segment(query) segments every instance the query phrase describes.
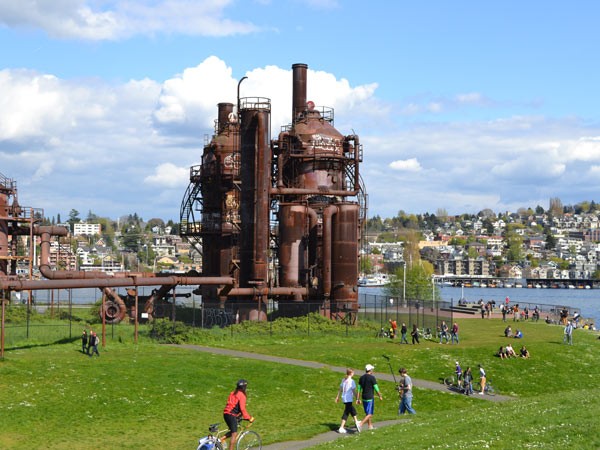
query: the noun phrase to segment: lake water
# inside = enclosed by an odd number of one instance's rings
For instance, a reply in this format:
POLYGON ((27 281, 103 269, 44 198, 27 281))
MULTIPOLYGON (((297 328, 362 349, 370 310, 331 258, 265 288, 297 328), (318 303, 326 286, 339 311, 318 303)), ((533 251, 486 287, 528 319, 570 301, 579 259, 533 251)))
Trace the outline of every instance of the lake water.
MULTIPOLYGON (((444 286, 439 288, 441 299, 445 301, 453 300, 456 304, 462 296, 469 302, 478 302, 481 298, 485 302, 494 300, 498 307, 508 295, 511 304, 519 304, 522 308, 527 305, 531 309, 536 305, 548 305, 565 306, 572 310, 577 309, 583 317, 593 319, 597 327, 600 322, 600 289, 572 289, 508 288, 465 288, 444 286)), ((359 288, 359 293, 374 295, 385 295, 384 288, 359 288)))
MULTIPOLYGON (((442 300, 458 302, 462 295, 469 302, 476 302, 481 299, 485 302, 493 299, 498 307, 508 296, 512 305, 516 303, 523 308, 528 305, 531 310, 535 305, 544 305, 567 306, 571 311, 578 310, 584 318, 593 319, 597 327, 600 322, 600 289, 564 289, 512 288, 466 288, 443 286, 438 288, 442 300)), ((90 304, 101 299, 101 290, 93 288, 72 290, 72 303, 77 304, 90 304)), ((178 297, 177 303, 195 304, 199 306, 202 297, 191 293, 196 286, 177 286, 176 294, 191 294, 188 298, 178 297)), ((359 294, 386 296, 384 288, 374 287, 360 287, 359 294)), ((47 304, 51 302, 50 291, 39 291, 34 294, 38 305, 47 304)), ((68 301, 68 290, 61 289, 54 292, 54 301, 63 304, 68 301)), ((149 295, 154 287, 139 287, 139 295, 149 295)), ((116 289, 120 294, 124 294, 124 289, 116 289)))

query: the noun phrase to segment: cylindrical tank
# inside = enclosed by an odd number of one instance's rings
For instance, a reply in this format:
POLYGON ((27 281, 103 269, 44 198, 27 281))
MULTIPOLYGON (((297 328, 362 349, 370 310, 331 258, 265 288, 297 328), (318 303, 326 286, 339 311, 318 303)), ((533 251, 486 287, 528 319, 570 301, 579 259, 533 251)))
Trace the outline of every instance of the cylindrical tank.
POLYGON ((332 269, 332 283, 331 298, 338 310, 356 310, 358 294, 356 286, 358 275, 358 225, 359 206, 351 203, 337 204, 337 214, 333 217, 331 261, 332 269))
POLYGON ((306 234, 305 230, 307 221, 306 212, 307 207, 296 204, 281 204, 279 210, 279 255, 280 277, 280 285, 287 287, 295 287, 301 285, 301 273, 305 270, 307 246, 306 245, 306 234))
POLYGON ((241 157, 241 196, 240 213, 241 223, 240 246, 240 286, 244 287, 267 283, 269 236, 269 192, 271 175, 270 166, 271 162, 269 140, 270 101, 266 99, 257 99, 244 103, 252 106, 242 108, 240 117, 241 157))

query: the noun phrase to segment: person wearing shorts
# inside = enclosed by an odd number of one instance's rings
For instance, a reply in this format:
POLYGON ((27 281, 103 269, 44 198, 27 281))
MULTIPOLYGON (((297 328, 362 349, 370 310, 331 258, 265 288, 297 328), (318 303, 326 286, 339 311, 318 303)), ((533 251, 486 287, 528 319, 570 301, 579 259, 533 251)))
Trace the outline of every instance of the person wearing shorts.
POLYGON ((368 363, 365 367, 365 373, 360 377, 358 385, 358 392, 357 405, 362 402, 365 416, 358 426, 362 427, 366 422, 368 425, 368 429, 373 429, 372 418, 374 411, 374 397, 376 392, 381 400, 383 399, 378 386, 376 378, 373 374, 374 366, 368 363))
POLYGON ((339 390, 335 400, 336 404, 341 399, 345 406, 340 426, 338 432, 344 434, 347 432, 345 428, 346 422, 349 416, 353 417, 358 432, 361 431, 360 423, 357 417, 357 412, 353 403, 355 395, 358 400, 358 396, 356 384, 353 379, 354 371, 349 368, 346 371, 346 375, 340 384, 339 390))
POLYGON ((246 397, 247 380, 241 379, 236 383, 236 389, 229 395, 226 406, 223 413, 225 421, 230 431, 224 436, 224 440, 231 437, 230 448, 235 448, 236 438, 237 438, 238 424, 241 420, 247 420, 252 423, 255 419, 246 410, 247 395, 246 397))

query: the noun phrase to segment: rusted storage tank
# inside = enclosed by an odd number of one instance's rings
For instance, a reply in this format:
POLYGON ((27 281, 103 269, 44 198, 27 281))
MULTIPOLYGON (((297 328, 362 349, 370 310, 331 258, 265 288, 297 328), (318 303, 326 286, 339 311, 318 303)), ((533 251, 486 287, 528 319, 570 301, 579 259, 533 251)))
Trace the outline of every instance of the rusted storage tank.
POLYGON ((332 230, 332 245, 331 270, 332 282, 330 299, 338 311, 356 310, 358 295, 357 283, 358 275, 358 225, 359 208, 357 204, 347 203, 337 204, 337 214, 333 217, 332 230))
POLYGON ((241 197, 240 212, 241 224, 240 247, 240 287, 248 287, 265 286, 268 280, 269 220, 271 170, 270 135, 270 100, 263 98, 249 98, 241 100, 242 108, 240 112, 241 156, 241 197))

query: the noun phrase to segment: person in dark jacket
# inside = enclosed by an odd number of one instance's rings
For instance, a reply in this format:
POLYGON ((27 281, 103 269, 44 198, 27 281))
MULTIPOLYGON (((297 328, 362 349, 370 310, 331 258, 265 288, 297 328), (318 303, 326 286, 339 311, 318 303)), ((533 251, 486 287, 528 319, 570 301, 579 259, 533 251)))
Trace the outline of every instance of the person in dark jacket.
POLYGON ((83 330, 82 336, 81 337, 82 353, 87 353, 87 350, 88 338, 86 330, 83 330))

